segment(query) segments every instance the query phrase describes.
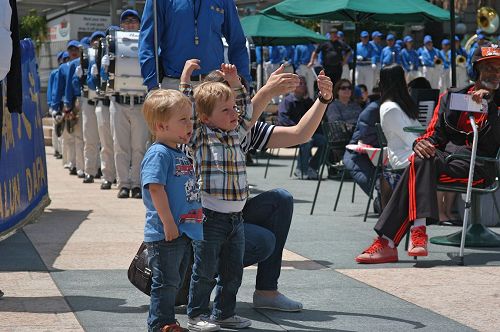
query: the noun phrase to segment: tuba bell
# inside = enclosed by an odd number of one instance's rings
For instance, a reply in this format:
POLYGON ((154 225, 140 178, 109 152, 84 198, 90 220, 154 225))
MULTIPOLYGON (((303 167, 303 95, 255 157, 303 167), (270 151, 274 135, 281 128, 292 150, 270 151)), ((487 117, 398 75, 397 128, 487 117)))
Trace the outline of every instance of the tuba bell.
MULTIPOLYGON (((499 17, 497 13, 493 8, 489 7, 482 7, 477 10, 477 18, 476 16, 478 27, 486 33, 491 34, 495 33, 500 25, 500 21, 499 17)), ((475 34, 468 39, 465 45, 465 49, 468 53, 472 46, 477 40, 477 34, 475 34)))
POLYGON ((443 65, 443 62, 441 58, 437 57, 435 57, 434 60, 434 64, 435 66, 442 65, 443 65))
POLYGON ((462 55, 457 55, 456 60, 456 65, 459 66, 465 67, 466 63, 466 57, 462 55))

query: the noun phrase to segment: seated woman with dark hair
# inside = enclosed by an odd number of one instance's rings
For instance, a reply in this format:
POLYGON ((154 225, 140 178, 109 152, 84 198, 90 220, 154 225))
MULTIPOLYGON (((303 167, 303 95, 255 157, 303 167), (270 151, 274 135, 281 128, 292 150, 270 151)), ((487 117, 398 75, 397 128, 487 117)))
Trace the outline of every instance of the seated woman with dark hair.
POLYGON ((361 112, 361 108, 358 103, 355 102, 353 98, 353 87, 350 81, 346 79, 341 79, 335 84, 333 92, 335 100, 328 106, 326 113, 327 119, 328 117, 328 122, 341 121, 345 122, 353 127, 356 123, 361 112))

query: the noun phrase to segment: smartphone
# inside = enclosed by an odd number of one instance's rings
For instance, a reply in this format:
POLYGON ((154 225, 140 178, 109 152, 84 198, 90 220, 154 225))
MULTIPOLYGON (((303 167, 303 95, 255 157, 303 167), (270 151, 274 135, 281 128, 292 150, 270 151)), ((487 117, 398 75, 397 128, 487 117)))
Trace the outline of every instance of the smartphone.
POLYGON ((487 102, 484 98, 481 103, 476 103, 473 99, 472 101, 472 96, 468 94, 452 93, 450 97, 450 101, 449 108, 453 110, 465 112, 471 112, 488 113, 488 107, 487 102))

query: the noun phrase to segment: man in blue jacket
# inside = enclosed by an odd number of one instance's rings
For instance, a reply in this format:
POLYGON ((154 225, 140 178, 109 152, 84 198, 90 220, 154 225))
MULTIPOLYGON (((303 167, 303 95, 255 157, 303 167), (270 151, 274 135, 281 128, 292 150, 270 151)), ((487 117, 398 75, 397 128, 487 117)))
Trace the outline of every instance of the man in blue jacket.
MULTIPOLYGON (((157 1, 158 45, 159 62, 163 75, 163 87, 177 89, 180 76, 186 60, 195 58, 200 60, 201 69, 194 72, 191 80, 196 84, 208 73, 219 68, 224 61, 224 48, 221 38, 224 36, 229 46, 228 53, 229 62, 237 67, 238 73, 251 83, 251 79, 249 69, 249 59, 246 47, 246 40, 239 19, 234 0, 220 0, 216 2, 196 0, 172 0, 170 1, 157 1)), ((147 0, 142 17, 140 37, 139 54, 142 75, 148 91, 158 86, 160 80, 156 77, 154 35, 153 0, 147 0)))
POLYGON ((49 109, 49 113, 53 118, 52 143, 54 151, 54 156, 57 160, 62 158, 61 150, 62 151, 60 144, 59 138, 57 134, 57 127, 58 121, 55 120, 58 115, 61 116, 60 113, 53 111, 52 106, 52 93, 54 85, 56 80, 56 76, 58 75, 59 66, 65 62, 69 57, 68 53, 64 51, 60 51, 57 55, 58 68, 51 71, 48 82, 47 89, 47 102, 49 109))
POLYGON ((377 52, 374 48, 372 44, 369 43, 369 35, 367 31, 362 31, 360 34, 361 41, 356 44, 357 50, 356 76, 356 84, 362 84, 366 85, 369 93, 371 93, 373 88, 374 80, 374 76, 377 66, 377 52))
POLYGON ((421 75, 419 70, 420 64, 419 56, 417 52, 414 48, 413 39, 410 35, 406 35, 403 40, 405 44, 405 48, 401 49, 401 63, 406 75, 406 81, 409 82, 421 75))
POLYGON ((310 60, 312 54, 315 50, 315 46, 311 44, 305 45, 297 45, 295 48, 294 61, 293 59, 295 69, 297 74, 304 77, 306 82, 308 95, 310 99, 314 98, 314 84, 316 79, 316 75, 313 71, 313 69, 307 66, 310 60))
POLYGON ((431 35, 426 35, 424 38, 424 46, 421 50, 421 59, 423 67, 422 72, 423 76, 431 83, 431 87, 435 89, 439 87, 439 83, 441 74, 442 66, 440 67, 436 66, 435 62, 439 59, 439 50, 433 47, 433 41, 431 35))
POLYGON ((384 46, 382 43, 382 38, 383 34, 382 33, 378 31, 374 31, 371 35, 372 39, 370 43, 373 47, 375 54, 375 60, 376 68, 374 69, 373 84, 372 86, 375 86, 378 81, 380 76, 381 64, 381 60, 382 52, 384 48, 384 46))
POLYGON ((395 45, 395 36, 392 34, 388 34, 386 38, 387 44, 387 46, 382 50, 381 59, 381 66, 382 68, 386 66, 388 66, 394 63, 401 64, 400 56, 399 51, 395 45))

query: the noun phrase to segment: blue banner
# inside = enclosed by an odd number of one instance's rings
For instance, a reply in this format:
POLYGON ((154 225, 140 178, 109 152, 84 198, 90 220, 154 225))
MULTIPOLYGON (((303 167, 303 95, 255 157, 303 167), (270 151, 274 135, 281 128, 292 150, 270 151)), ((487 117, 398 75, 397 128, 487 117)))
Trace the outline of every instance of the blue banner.
POLYGON ((36 219, 50 202, 48 194, 46 162, 41 109, 39 93, 40 85, 33 42, 29 39, 21 40, 22 76, 22 85, 23 101, 22 114, 10 113, 5 106, 5 97, 4 102, 2 141, 0 155, 0 240, 14 233, 16 229, 36 219))

